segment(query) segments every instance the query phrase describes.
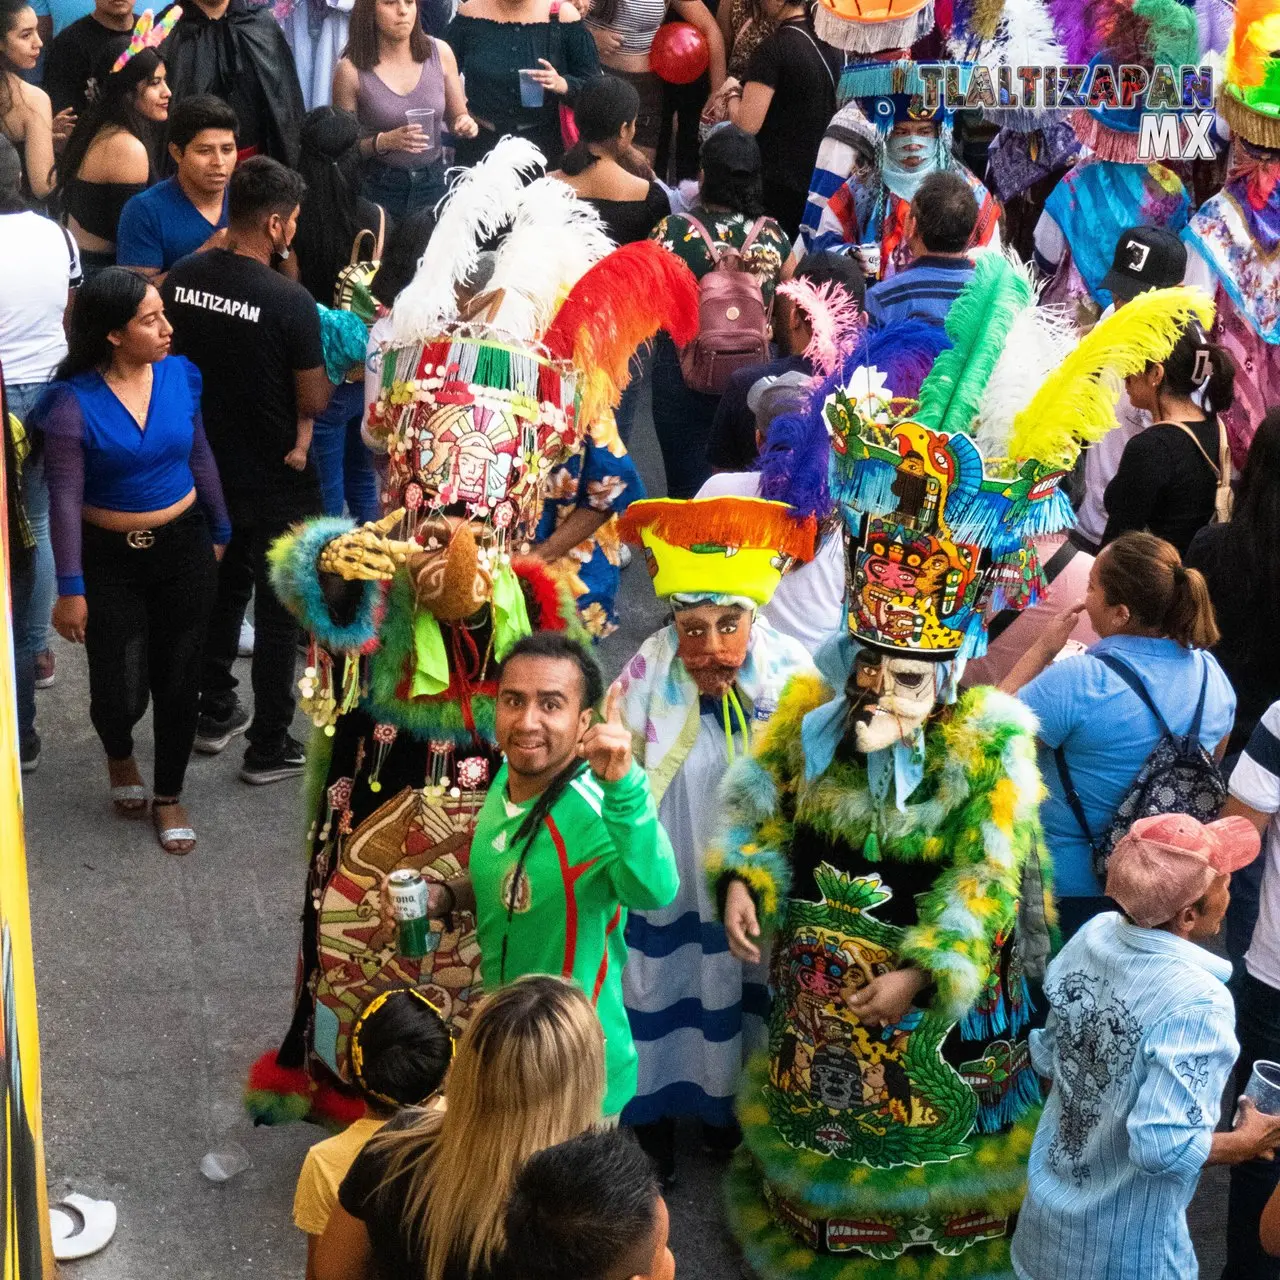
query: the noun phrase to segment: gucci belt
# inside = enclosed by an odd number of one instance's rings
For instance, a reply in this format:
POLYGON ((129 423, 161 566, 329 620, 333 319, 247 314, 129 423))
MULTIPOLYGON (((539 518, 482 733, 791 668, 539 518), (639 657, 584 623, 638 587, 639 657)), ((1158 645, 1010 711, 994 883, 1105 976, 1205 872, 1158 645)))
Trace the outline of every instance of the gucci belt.
POLYGON ((129 531, 126 535, 126 544, 133 549, 147 549, 153 546, 155 539, 154 531, 147 529, 129 531))

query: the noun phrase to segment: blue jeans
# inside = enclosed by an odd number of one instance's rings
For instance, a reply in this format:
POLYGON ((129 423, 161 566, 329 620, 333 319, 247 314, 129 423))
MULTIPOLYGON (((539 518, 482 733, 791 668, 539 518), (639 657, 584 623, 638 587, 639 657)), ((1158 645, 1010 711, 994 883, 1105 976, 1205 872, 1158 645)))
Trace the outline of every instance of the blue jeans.
MULTIPOLYGON (((1280 1169, 1272 1162, 1254 1160, 1231 1166, 1227 1224, 1227 1257, 1221 1280, 1280 1280, 1280 1259, 1269 1257, 1260 1246, 1259 1229, 1262 1212, 1280 1180, 1280 1169)), ((1237 1018, 1236 1032, 1240 1047, 1232 1098, 1243 1092, 1256 1059, 1280 1060, 1280 992, 1245 971, 1239 971, 1233 981, 1237 1018)))
POLYGON ((682 499, 693 498, 711 473, 706 457, 713 419, 720 397, 690 390, 683 378, 675 345, 665 333, 659 333, 656 340, 652 369, 652 405, 654 425, 664 463, 668 497, 682 499))
POLYGON ((615 421, 620 437, 624 444, 628 444, 635 422, 645 382, 648 377, 651 349, 647 344, 631 357, 629 368, 630 379, 615 412, 615 421))
POLYGON ((368 161, 364 171, 361 194, 368 200, 382 206, 389 218, 398 221, 415 212, 435 205, 446 193, 443 158, 421 168, 411 170, 394 167, 376 160, 368 161))
POLYGON ((343 383, 336 388, 324 413, 315 420, 311 453, 319 476, 324 514, 342 515, 345 507, 359 523, 378 519, 380 512, 377 483, 370 454, 360 435, 364 392, 362 383, 343 383))
MULTIPOLYGON (((18 636, 18 624, 15 617, 15 644, 23 638, 33 657, 49 649, 51 613, 56 599, 56 574, 49 526, 49 493, 44 472, 43 451, 33 460, 29 459, 23 470, 24 496, 29 524, 36 541, 34 572, 24 637, 18 636)), ((48 383, 26 383, 8 386, 6 390, 10 412, 25 424, 36 402, 47 387, 48 383)))
POLYGON ((12 606, 13 640, 20 754, 23 759, 29 759, 39 753, 39 738, 35 728, 36 704, 34 653, 25 637, 29 629, 30 607, 35 574, 35 554, 13 554, 11 543, 10 568, 10 591, 12 606))

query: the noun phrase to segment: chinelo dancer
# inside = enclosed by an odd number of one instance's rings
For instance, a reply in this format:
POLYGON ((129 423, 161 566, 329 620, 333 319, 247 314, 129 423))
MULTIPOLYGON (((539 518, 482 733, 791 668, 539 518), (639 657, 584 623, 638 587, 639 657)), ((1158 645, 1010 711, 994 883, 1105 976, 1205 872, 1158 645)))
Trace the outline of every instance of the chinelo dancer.
POLYGON ((409 872, 408 902, 465 873, 472 833, 501 760, 495 742, 495 704, 500 663, 521 638, 539 629, 582 634, 572 602, 529 549, 548 471, 575 450, 587 425, 612 414, 634 349, 665 323, 685 342, 696 320, 696 286, 686 268, 652 244, 613 251, 594 212, 551 178, 528 179, 544 162, 531 143, 510 138, 456 184, 414 279, 397 298, 365 436, 387 454, 383 519, 357 528, 342 518, 318 518, 294 529, 272 549, 275 589, 312 632, 302 703, 318 727, 308 754, 310 856, 294 1017, 281 1048, 254 1064, 245 1101, 260 1123, 292 1119, 349 1120, 362 1109, 348 1088, 350 1028, 364 1006, 387 988, 409 986, 425 994, 455 1031, 465 1025, 482 983, 474 914, 460 909, 425 925, 426 901, 414 932, 397 928, 394 872, 409 872), (500 234, 486 283, 480 286, 481 245, 500 234), (584 313, 600 325, 594 344, 584 338, 584 313))
POLYGON ((770 1048, 747 1068, 737 1108, 746 1150, 731 1172, 729 1216, 750 1264, 761 1276, 849 1280, 903 1276, 1010 1276, 1007 1233, 1022 1192, 1040 1095, 1025 1042, 1033 1012, 1026 982, 1044 972, 1052 915, 1036 817, 1042 789, 1035 762, 1034 720, 1017 701, 989 687, 956 693, 963 662, 985 648, 985 621, 995 609, 1026 607, 1043 589, 1031 535, 1069 525, 1073 514, 1057 483, 1079 449, 1078 437, 1095 438, 1114 422, 1115 377, 1167 353, 1187 316, 1210 317, 1212 304, 1194 289, 1159 290, 1137 300, 1064 353, 1062 313, 1039 307, 1026 273, 1000 254, 984 254, 947 319, 952 348, 938 356, 914 403, 868 397, 863 372, 847 365, 820 406, 832 433, 831 494, 849 529, 847 626, 815 655, 819 674, 793 677, 750 758, 731 765, 721 791, 725 827, 708 857, 709 889, 717 895, 733 954, 751 963, 772 943, 770 1048))

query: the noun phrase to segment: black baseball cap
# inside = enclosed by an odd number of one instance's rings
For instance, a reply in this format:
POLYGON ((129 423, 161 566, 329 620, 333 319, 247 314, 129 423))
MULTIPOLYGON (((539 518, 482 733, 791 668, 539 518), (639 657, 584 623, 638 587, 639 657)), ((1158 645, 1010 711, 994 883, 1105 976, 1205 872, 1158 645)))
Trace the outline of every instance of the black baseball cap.
POLYGON ((1122 232, 1116 247, 1111 269, 1101 282, 1101 288, 1110 292, 1119 300, 1129 300, 1148 290, 1173 287, 1182 283, 1186 268, 1186 249, 1177 234, 1164 227, 1138 226, 1122 232))
POLYGON ((730 122, 723 122, 712 129, 702 144, 700 152, 700 162, 704 170, 720 169, 736 176, 751 176, 760 172, 762 160, 756 137, 730 122))

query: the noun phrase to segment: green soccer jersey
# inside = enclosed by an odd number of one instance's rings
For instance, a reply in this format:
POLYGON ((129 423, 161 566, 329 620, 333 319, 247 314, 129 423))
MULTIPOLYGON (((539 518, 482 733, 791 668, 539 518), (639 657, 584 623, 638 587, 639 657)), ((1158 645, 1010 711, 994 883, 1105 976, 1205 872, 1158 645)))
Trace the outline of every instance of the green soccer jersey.
POLYGON ((627 955, 624 937, 627 907, 657 909, 673 901, 679 884, 672 846, 659 820, 644 772, 637 764, 618 782, 602 782, 586 769, 565 790, 534 837, 508 926, 508 912, 518 851, 514 836, 535 800, 517 806, 507 798, 507 768, 504 763, 490 789, 475 829, 469 866, 477 903, 477 928, 486 988, 498 986, 506 940, 505 981, 530 973, 557 974, 573 980, 594 1003, 604 1031, 608 1080, 604 1114, 615 1115, 634 1095, 637 1081, 636 1054, 623 1002, 622 969, 627 955))

